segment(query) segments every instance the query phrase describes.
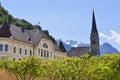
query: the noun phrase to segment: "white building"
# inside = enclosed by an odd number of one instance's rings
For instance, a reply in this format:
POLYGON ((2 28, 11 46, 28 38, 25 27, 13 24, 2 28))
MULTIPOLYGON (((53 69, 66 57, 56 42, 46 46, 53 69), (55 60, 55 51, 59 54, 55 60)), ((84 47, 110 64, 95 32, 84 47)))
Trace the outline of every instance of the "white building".
POLYGON ((3 58, 7 56, 8 57, 11 59, 17 60, 21 60, 23 58, 30 56, 37 56, 47 58, 55 58, 60 56, 64 56, 66 55, 66 51, 61 41, 59 47, 57 44, 53 43, 51 39, 41 30, 37 29, 31 30, 27 30, 20 27, 15 26, 9 23, 9 20, 8 22, 4 22, 4 23, 0 25, 0 57, 3 58))

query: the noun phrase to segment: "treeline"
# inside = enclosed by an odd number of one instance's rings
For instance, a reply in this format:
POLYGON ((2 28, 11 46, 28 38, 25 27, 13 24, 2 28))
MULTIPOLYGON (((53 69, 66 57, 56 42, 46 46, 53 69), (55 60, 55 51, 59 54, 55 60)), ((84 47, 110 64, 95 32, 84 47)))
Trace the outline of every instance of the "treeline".
MULTIPOLYGON (((0 24, 4 23, 3 22, 8 20, 9 17, 11 20, 11 24, 15 25, 19 27, 24 27, 22 28, 29 30, 34 29, 38 28, 36 29, 42 30, 41 26, 37 24, 38 25, 33 25, 29 22, 24 19, 14 18, 11 14, 10 15, 8 11, 4 9, 5 8, 0 5, 0 24)), ((56 42, 54 38, 50 35, 49 36, 49 32, 46 30, 42 32, 46 33, 44 34, 48 33, 47 34, 51 39, 54 43, 56 42)))
POLYGON ((17 79, 18 80, 40 80, 44 79, 51 80, 120 80, 120 53, 112 54, 107 54, 100 56, 93 56, 88 53, 84 55, 80 57, 71 57, 73 58, 66 57, 62 57, 55 59, 50 59, 35 57, 30 57, 20 60, 10 60, 6 58, 7 59, 3 59, 5 60, 0 59, 0 67, 3 71, 3 69, 10 73, 15 75, 17 79))
POLYGON ((24 27, 24 28, 29 30, 30 29, 38 28, 41 29, 41 26, 37 25, 33 25, 24 19, 14 18, 11 14, 10 15, 8 11, 4 9, 5 8, 1 6, 0 9, 0 24, 1 24, 6 20, 9 18, 11 18, 11 20, 12 24, 13 24, 19 27, 24 27))

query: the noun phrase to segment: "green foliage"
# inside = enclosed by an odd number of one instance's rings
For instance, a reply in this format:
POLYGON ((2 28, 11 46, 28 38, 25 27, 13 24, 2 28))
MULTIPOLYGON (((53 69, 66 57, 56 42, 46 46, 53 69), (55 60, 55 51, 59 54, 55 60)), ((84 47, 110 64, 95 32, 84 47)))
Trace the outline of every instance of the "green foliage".
POLYGON ((0 69, 4 69, 8 72, 15 74, 17 80, 27 80, 42 79, 46 79, 46 78, 50 80, 120 80, 120 75, 119 77, 120 71, 120 53, 112 54, 107 54, 100 56, 91 56, 91 54, 89 53, 86 54, 80 57, 74 57, 70 58, 66 57, 60 57, 56 59, 41 58, 37 57, 30 57, 20 60, 12 61, 14 60, 9 60, 8 58, 4 59, 5 60, 0 59, 0 69))
POLYGON ((54 42, 52 43, 56 43, 56 41, 50 34, 49 36, 49 31, 47 30, 42 31, 54 42))
POLYGON ((56 43, 56 40, 54 39, 55 38, 50 35, 50 37, 49 35, 50 39, 54 42, 52 43, 56 43))
POLYGON ((37 28, 41 29, 41 26, 37 25, 38 26, 34 25, 33 25, 27 21, 23 19, 15 18, 10 14, 7 12, 9 11, 7 11, 2 7, 0 7, 0 24, 1 24, 6 20, 7 20, 8 17, 12 19, 11 20, 12 24, 13 24, 19 27, 24 27, 24 28, 29 30, 32 29, 37 28))

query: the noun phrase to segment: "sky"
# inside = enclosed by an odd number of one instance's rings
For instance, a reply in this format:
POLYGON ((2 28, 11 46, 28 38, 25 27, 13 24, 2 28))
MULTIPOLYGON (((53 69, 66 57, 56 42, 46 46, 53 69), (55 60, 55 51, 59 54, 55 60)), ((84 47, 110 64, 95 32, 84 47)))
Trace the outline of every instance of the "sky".
POLYGON ((79 41, 85 43, 90 43, 90 36, 92 21, 92 13, 94 8, 97 26, 99 32, 100 40, 100 44, 102 44, 105 42, 107 42, 111 44, 111 45, 119 50, 120 50, 120 4, 120 0, 0 0, 1 3, 4 8, 8 10, 8 12, 14 16, 14 17, 27 20, 28 21, 35 25, 36 24, 40 23, 39 25, 41 26, 43 30, 49 30, 49 33, 56 39, 68 40, 72 40, 79 41))

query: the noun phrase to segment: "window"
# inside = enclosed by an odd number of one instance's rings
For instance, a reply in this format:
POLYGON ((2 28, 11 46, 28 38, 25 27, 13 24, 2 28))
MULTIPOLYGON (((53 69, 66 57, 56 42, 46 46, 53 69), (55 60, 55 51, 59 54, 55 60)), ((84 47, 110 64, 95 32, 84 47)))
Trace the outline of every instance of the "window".
POLYGON ((25 49, 25 55, 27 55, 27 49, 25 49))
POLYGON ((3 44, 0 44, 0 51, 3 51, 3 44))
POLYGON ((49 51, 47 49, 47 57, 49 57, 49 51))
POLYGON ((22 49, 20 48, 19 50, 19 54, 21 54, 22 53, 22 49))
POLYGON ((8 44, 5 44, 5 46, 4 51, 8 51, 8 44))
POLYGON ((38 56, 40 56, 40 49, 38 49, 38 56))
POLYGON ((41 49, 41 57, 43 57, 43 49, 41 49))
POLYGON ((52 57, 52 51, 51 53, 51 59, 52 57))
POLYGON ((47 43, 44 43, 43 46, 44 48, 48 48, 48 47, 47 43))
POLYGON ((46 57, 46 50, 44 50, 44 57, 46 57))
POLYGON ((14 53, 16 53, 16 47, 14 45, 13 52, 14 53))
POLYGON ((30 50, 30 56, 32 56, 32 50, 30 50))

